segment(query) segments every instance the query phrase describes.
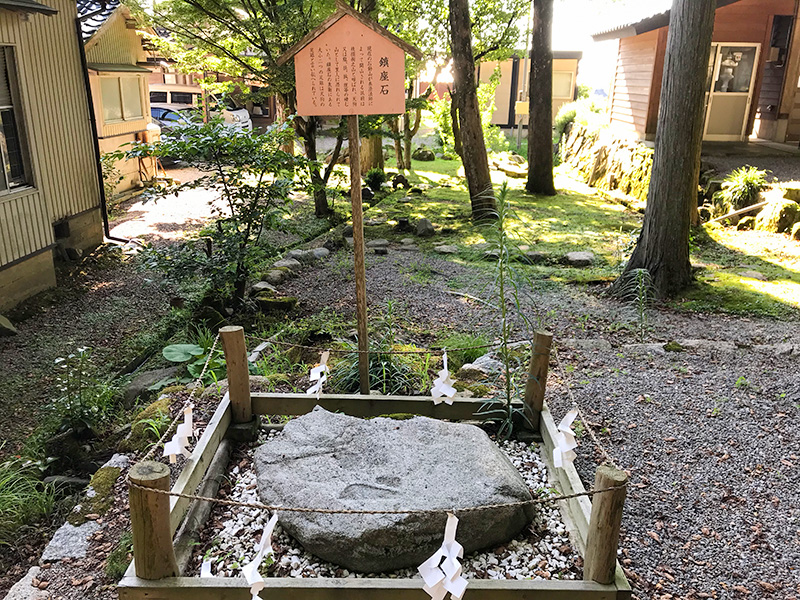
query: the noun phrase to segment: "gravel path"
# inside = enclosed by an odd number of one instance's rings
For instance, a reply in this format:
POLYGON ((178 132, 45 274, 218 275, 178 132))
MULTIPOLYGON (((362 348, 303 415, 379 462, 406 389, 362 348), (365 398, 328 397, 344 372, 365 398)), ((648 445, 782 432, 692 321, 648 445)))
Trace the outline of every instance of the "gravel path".
MULTIPOLYGON (((578 288, 537 282, 535 300, 524 307, 532 314, 546 315, 545 323, 553 331, 576 398, 617 463, 631 472, 632 485, 626 507, 620 557, 633 585, 635 598, 791 598, 800 594, 800 438, 792 421, 800 415, 800 334, 794 324, 774 320, 679 312, 663 309, 650 309, 646 345, 636 347, 637 335, 627 327, 634 319, 629 307, 578 288), (687 352, 665 353, 660 344, 675 339, 711 340, 687 352), (566 350, 562 342, 568 338, 589 339, 588 350, 566 350), (795 346, 794 354, 781 355, 781 343, 795 346)), ((463 331, 492 331, 493 319, 475 302, 444 292, 456 280, 460 292, 480 296, 486 272, 424 254, 401 252, 394 247, 386 257, 368 256, 367 286, 371 309, 380 309, 391 298, 403 306, 407 326, 433 334, 446 325, 463 331), (426 272, 430 280, 418 283, 411 275, 426 272)), ((316 311, 327 305, 352 316, 352 285, 341 285, 347 262, 340 250, 324 266, 303 271, 284 290, 299 296, 304 310, 316 311)), ((585 483, 590 485, 601 456, 585 441, 576 464, 585 483)), ((552 375, 547 398, 558 420, 570 406, 566 388, 552 375)))

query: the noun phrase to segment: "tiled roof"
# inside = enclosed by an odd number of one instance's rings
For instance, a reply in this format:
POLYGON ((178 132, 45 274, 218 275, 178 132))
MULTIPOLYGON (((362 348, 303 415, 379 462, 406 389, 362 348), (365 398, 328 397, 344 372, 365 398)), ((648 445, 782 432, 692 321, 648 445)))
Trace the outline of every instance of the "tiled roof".
POLYGON ((83 41, 85 44, 90 39, 120 5, 120 0, 107 0, 105 3, 98 0, 77 0, 77 7, 78 15, 80 19, 83 41), (87 18, 83 18, 88 15, 94 15, 87 18))

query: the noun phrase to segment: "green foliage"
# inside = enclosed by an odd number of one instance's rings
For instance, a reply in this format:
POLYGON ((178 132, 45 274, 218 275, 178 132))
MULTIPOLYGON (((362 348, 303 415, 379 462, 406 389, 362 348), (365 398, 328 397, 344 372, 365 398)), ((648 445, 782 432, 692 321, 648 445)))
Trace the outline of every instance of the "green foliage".
MULTIPOLYGON (((380 323, 384 332, 376 341, 371 340, 369 358, 369 379, 370 389, 374 389, 385 395, 411 395, 421 387, 422 379, 417 371, 415 373, 413 355, 392 355, 390 351, 398 348, 395 337, 395 319, 394 304, 390 301, 380 323)), ((354 393, 360 390, 359 363, 359 354, 355 352, 347 355, 337 362, 332 369, 330 379, 332 388, 343 393, 354 393)))
POLYGON ((500 128, 491 124, 496 107, 495 102, 495 93, 500 81, 501 72, 498 64, 488 81, 479 83, 477 92, 478 100, 481 113, 481 122, 485 143, 488 151, 501 152, 508 150, 508 141, 500 128))
POLYGON ((387 181, 387 176, 384 170, 376 167, 369 170, 364 177, 366 184, 373 192, 377 193, 381 190, 381 186, 387 181))
POLYGON ((0 463, 0 545, 12 545, 19 536, 20 530, 26 526, 33 525, 52 512, 55 501, 55 491, 52 485, 43 484, 40 480, 40 473, 35 464, 18 456, 0 463))
POLYGON ((554 126, 554 143, 558 143, 570 123, 576 122, 582 125, 589 127, 591 131, 595 131, 601 128, 603 124, 603 119, 602 115, 603 109, 595 103, 593 99, 585 98, 562 105, 556 116, 554 126))
POLYGON ((181 281, 198 277, 205 278, 220 297, 239 305, 244 301, 247 280, 251 273, 269 253, 262 235, 266 230, 279 228, 290 203, 289 195, 295 186, 294 177, 305 172, 308 162, 283 151, 281 146, 294 141, 294 133, 287 124, 271 127, 264 134, 234 131, 217 119, 206 124, 196 123, 182 127, 177 135, 166 139, 153 149, 160 155, 180 158, 207 174, 191 182, 154 191, 154 197, 162 198, 185 189, 205 188, 217 196, 208 204, 215 219, 214 225, 205 230, 204 244, 193 241, 175 245, 163 250, 151 250, 148 254, 150 266, 160 267, 172 278, 181 281))
POLYGON ((57 358, 54 363, 56 368, 55 378, 57 389, 60 395, 54 403, 52 409, 58 431, 65 431, 71 428, 77 435, 89 431, 94 432, 110 418, 113 409, 117 391, 115 387, 96 376, 96 370, 91 360, 91 348, 83 347, 65 357, 57 358))
POLYGON ((102 172, 104 191, 107 203, 114 197, 117 185, 123 181, 124 177, 120 171, 116 168, 118 161, 124 158, 125 154, 120 151, 115 151, 101 154, 100 161, 102 172))
POLYGON ((448 360, 451 367, 454 371, 459 369, 463 365, 472 362, 486 353, 486 349, 470 349, 474 346, 482 346, 487 344, 491 341, 483 335, 457 332, 450 334, 439 342, 441 346, 448 349, 448 360), (461 350, 458 348, 466 348, 461 350))
POLYGON ((452 155, 455 153, 454 146, 454 134, 452 125, 451 110, 451 96, 448 94, 432 102, 431 107, 437 134, 444 153, 452 155))
POLYGON ((587 99, 590 97, 592 90, 591 86, 586 84, 579 84, 578 87, 577 99, 587 99))
POLYGON ((620 298, 628 302, 634 310, 635 314, 636 329, 639 335, 640 342, 644 342, 648 326, 648 310, 654 297, 654 290, 650 273, 647 269, 639 268, 641 269, 634 269, 625 274, 624 278, 621 282, 618 294, 620 298))
POLYGON ((130 530, 125 530, 116 545, 107 556, 105 570, 106 577, 115 582, 119 581, 123 576, 131 561, 133 549, 132 542, 132 534, 130 530))
POLYGON ((223 351, 219 344, 214 348, 213 353, 209 359, 214 343, 214 335, 206 328, 200 327, 195 329, 196 344, 172 344, 162 349, 162 356, 170 362, 185 363, 190 377, 195 380, 200 377, 208 360, 208 365, 202 380, 203 385, 208 385, 226 377, 227 369, 223 351))
POLYGON ((768 186, 767 175, 769 171, 747 165, 735 170, 726 177, 722 184, 722 189, 714 194, 713 201, 715 209, 715 213, 721 215, 750 206, 756 203, 760 192, 768 186))

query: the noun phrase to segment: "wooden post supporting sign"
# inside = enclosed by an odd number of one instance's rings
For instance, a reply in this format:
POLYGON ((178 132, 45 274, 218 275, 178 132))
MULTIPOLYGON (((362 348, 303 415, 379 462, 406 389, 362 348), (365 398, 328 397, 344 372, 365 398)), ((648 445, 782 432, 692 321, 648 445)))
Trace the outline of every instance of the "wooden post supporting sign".
POLYGON ((359 358, 360 392, 369 395, 369 369, 365 267, 358 119, 359 115, 384 114, 399 114, 405 111, 405 52, 421 60, 422 53, 366 16, 354 10, 341 0, 337 0, 337 9, 335 13, 286 52, 278 60, 279 66, 294 58, 295 64, 297 108, 298 115, 305 117, 348 115, 354 261, 359 358))

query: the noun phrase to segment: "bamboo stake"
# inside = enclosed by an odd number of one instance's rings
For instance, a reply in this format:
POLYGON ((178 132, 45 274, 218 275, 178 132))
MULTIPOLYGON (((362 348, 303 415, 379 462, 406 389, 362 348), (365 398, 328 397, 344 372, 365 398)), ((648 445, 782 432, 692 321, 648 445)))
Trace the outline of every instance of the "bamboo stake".
POLYGON ((356 304, 359 360, 360 394, 369 395, 369 365, 367 327, 367 308, 366 295, 363 220, 361 188, 359 121, 358 115, 348 115, 348 138, 350 161, 351 196, 352 210, 353 232, 354 265, 356 290, 356 304))
MULTIPOLYGON (((170 527, 170 496, 131 486, 129 490, 129 497, 134 557, 136 576, 143 579, 153 580, 178 576, 179 573, 174 552, 170 527)), ((154 461, 144 461, 135 465, 129 472, 130 481, 141 486, 165 491, 169 490, 170 478, 170 470, 168 466, 154 461)))
POLYGON ((250 392, 249 372, 244 332, 242 326, 223 326, 219 331, 225 355, 227 370, 228 387, 231 406, 233 423, 249 423, 253 417, 250 392))
MULTIPOLYGON (((624 503, 626 495, 626 486, 612 491, 596 494, 592 500, 592 509, 587 536, 584 560, 584 580, 605 584, 614 583, 619 535, 624 503)), ((607 465, 601 465, 596 471, 594 489, 603 489, 624 485, 628 480, 627 474, 623 471, 607 465)))
POLYGON ((552 334, 544 331, 536 331, 532 348, 531 357, 526 385, 524 402, 525 402, 526 415, 530 423, 525 425, 534 431, 540 431, 540 415, 542 411, 547 381, 552 340, 552 334))

